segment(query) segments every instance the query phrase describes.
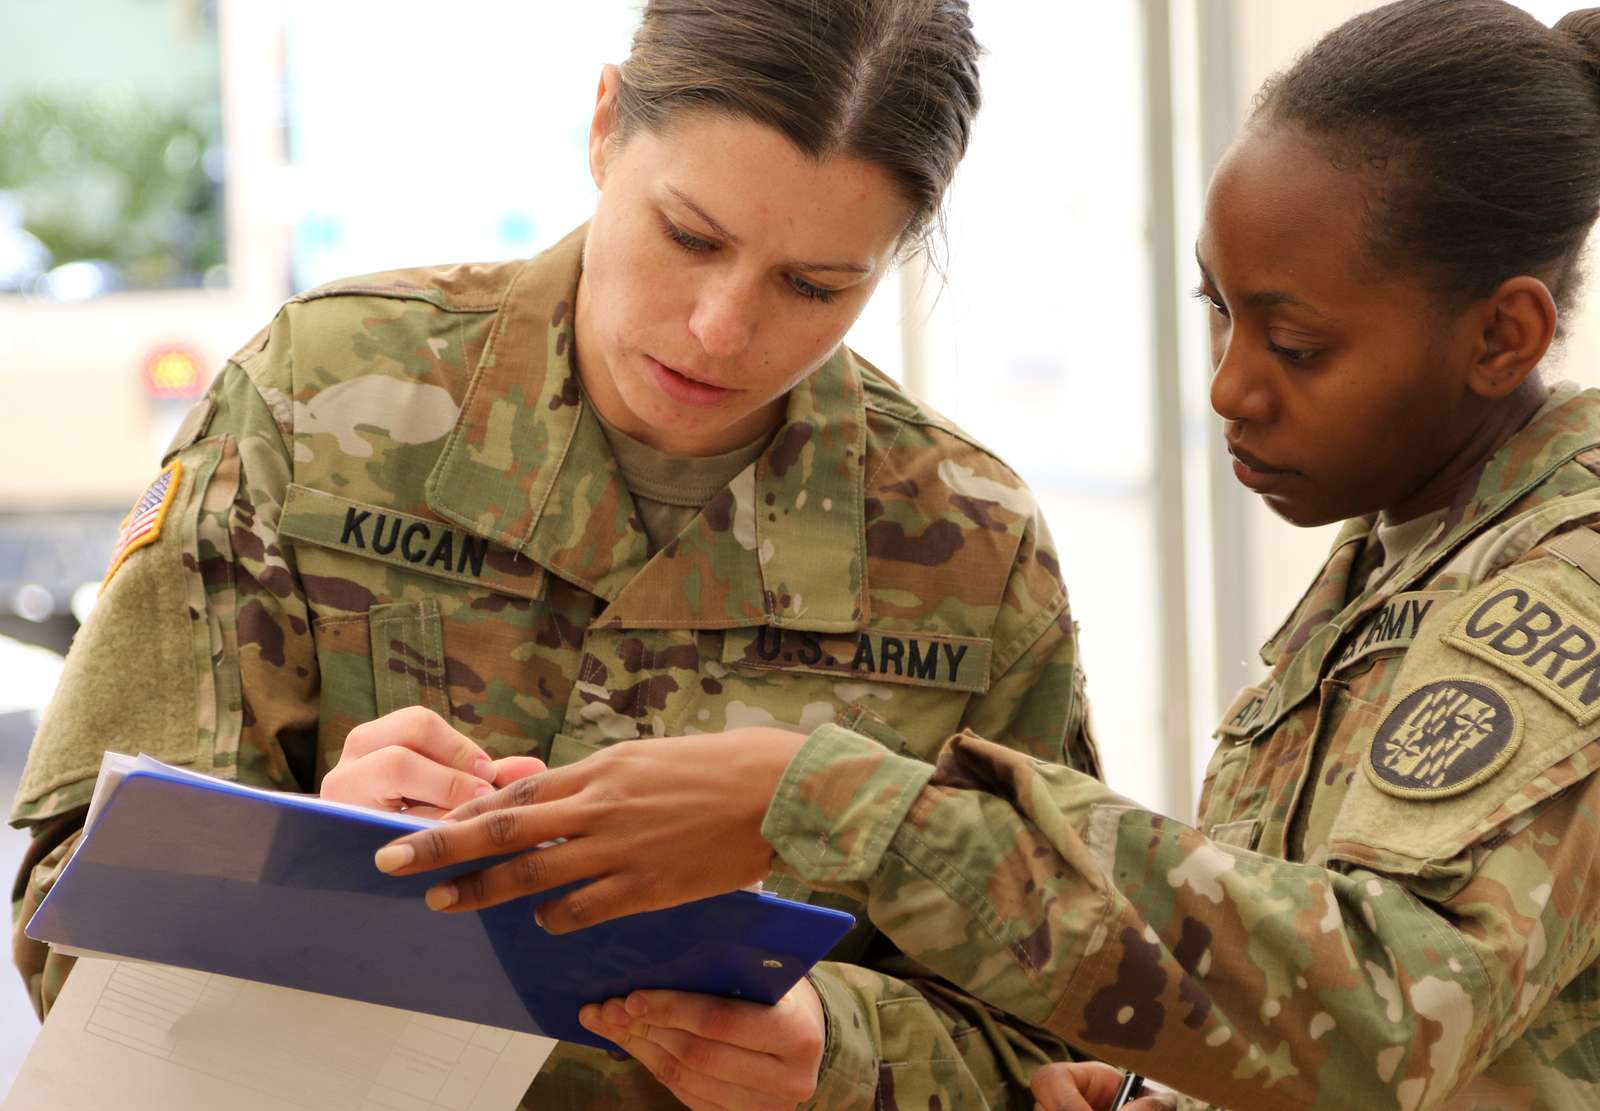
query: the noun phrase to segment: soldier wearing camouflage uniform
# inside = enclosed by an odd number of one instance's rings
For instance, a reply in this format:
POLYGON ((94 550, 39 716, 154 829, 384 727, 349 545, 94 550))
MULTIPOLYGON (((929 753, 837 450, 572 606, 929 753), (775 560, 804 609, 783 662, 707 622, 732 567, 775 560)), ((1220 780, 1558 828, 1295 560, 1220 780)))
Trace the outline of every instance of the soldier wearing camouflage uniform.
MULTIPOLYGON (((802 880, 867 899, 872 919, 910 953, 995 1005, 1054 1030, 1094 1054, 1190 1093, 1184 1107, 1525 1111, 1600 1107, 1600 575, 1600 392, 1559 385, 1527 423, 1459 478, 1437 463, 1452 434, 1443 402, 1401 405, 1404 345, 1380 373, 1343 388, 1391 394, 1366 443, 1392 477, 1425 461, 1444 502, 1348 520, 1303 600, 1261 652, 1268 676, 1240 694, 1220 724, 1195 829, 1146 811, 1071 770, 1041 764, 969 735, 953 739, 931 774, 839 729, 819 730, 791 764, 766 820, 766 835, 802 880)), ((1460 311, 1479 386, 1506 390, 1496 403, 1515 430, 1541 345, 1516 337, 1571 301, 1579 252, 1600 196, 1600 12, 1575 13, 1553 31, 1493 0, 1442 4, 1411 0, 1351 20, 1268 86, 1253 123, 1217 172, 1199 245, 1218 364, 1212 403, 1228 422, 1241 479, 1297 524, 1319 519, 1311 477, 1284 476, 1329 433, 1350 437, 1351 408, 1308 416, 1309 380, 1356 374, 1370 310, 1316 297, 1318 271, 1382 280, 1306 243, 1338 239, 1337 223, 1295 223, 1294 208, 1358 212, 1356 243, 1373 234, 1359 164, 1391 190, 1380 223, 1444 319, 1460 311), (1294 314, 1261 290, 1282 291, 1317 307, 1294 314), (1412 195, 1384 173, 1396 163, 1422 183, 1412 195), (1325 188, 1317 199, 1292 176, 1298 165, 1325 188)))
POLYGON ((908 953, 997 1007, 1049 1028, 1086 1050, 1230 1109, 1460 1108, 1507 1111, 1592 1107, 1599 1098, 1600 884, 1596 863, 1600 751, 1593 709, 1600 701, 1600 538, 1587 525, 1600 517, 1600 392, 1569 389, 1491 461, 1469 499, 1435 521, 1427 538, 1389 576, 1347 594, 1374 524, 1350 521, 1305 599, 1263 652, 1272 672, 1231 708, 1207 777, 1198 830, 1141 809, 1090 778, 965 734, 950 741, 933 770, 843 728, 816 730, 787 770, 763 829, 789 869, 804 882, 865 901, 872 920, 908 953), (983 881, 952 886, 950 873, 983 881))
MULTIPOLYGON (((405 271, 335 284, 295 298, 226 367, 180 431, 123 539, 94 616, 76 639, 60 689, 37 737, 12 818, 35 833, 16 903, 16 958, 41 1013, 60 990, 70 963, 19 932, 73 849, 103 747, 137 752, 247 783, 293 792, 323 789, 354 727, 401 708, 426 707, 497 759, 531 754, 556 767, 631 739, 776 724, 806 731, 833 721, 905 735, 904 753, 927 759, 950 732, 969 727, 1033 757, 1095 773, 1072 622, 1048 536, 1029 492, 1003 464, 841 346, 782 399, 776 423, 735 477, 653 544, 576 357, 585 231, 528 262, 405 271)), ((871 1106, 881 1095, 960 1108, 1025 1101, 1032 1068, 1064 1054, 1058 1039, 985 1006, 902 957, 861 915, 862 923, 809 977, 827 1021, 815 1106, 871 1106)), ((527 1107, 656 1107, 678 1103, 638 1062, 562 1045, 529 1092, 527 1107)), ((870 13, 858 52, 912 28, 949 31, 967 65, 975 52, 963 5, 940 1, 843 6, 870 13)), ((771 891, 853 908, 791 879, 774 878, 771 891)), ((957 138, 941 138, 952 171, 977 97, 972 83, 957 138)), ((671 18, 647 11, 641 41, 671 18)))
MULTIPOLYGON (((1576 260, 1600 206, 1600 9, 1568 16, 1553 32, 1499 0, 1407 0, 1350 21, 1274 82, 1214 178, 1197 249, 1212 317, 1213 406, 1225 420, 1237 476, 1292 523, 1348 519, 1310 589, 1261 654, 1269 672, 1225 713, 1194 828, 1145 810, 1085 774, 961 732, 929 764, 899 754, 894 736, 829 724, 804 739, 738 737, 741 751, 765 742, 771 766, 743 770, 769 790, 770 806, 705 818, 724 845, 765 838, 788 875, 857 900, 905 953, 1007 1012, 1044 1026, 1101 1058, 1183 1090, 1188 1108, 1551 1111, 1600 1106, 1600 480, 1600 392, 1542 385, 1537 368, 1575 291, 1576 260)), ((470 805, 434 845, 406 837, 420 868, 486 854, 486 812, 511 806, 525 833, 586 835, 582 814, 566 805, 589 780, 626 795, 628 777, 600 761, 526 780, 470 805)), ((1104 1064, 1041 1068, 1033 1088, 1048 1109, 1104 1109, 1117 1078, 1104 1064)), ((656 1037, 629 1002, 595 1027, 633 1046, 656 1037)), ((631 867, 644 875, 672 850, 630 844, 631 867)), ((749 878, 732 870, 695 880, 697 894, 749 878)), ((608 917, 597 893, 566 926, 608 917)), ((713 738, 691 738, 706 767, 718 759, 713 738)))

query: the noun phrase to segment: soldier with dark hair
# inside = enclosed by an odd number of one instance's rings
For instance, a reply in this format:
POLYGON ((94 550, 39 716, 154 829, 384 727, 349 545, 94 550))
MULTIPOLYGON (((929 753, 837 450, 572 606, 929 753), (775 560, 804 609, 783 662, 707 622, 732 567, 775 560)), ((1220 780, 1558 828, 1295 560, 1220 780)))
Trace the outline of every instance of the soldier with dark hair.
MULTIPOLYGON (((900 755, 884 732, 829 725, 804 738, 768 731, 652 742, 523 780, 460 811, 461 822, 383 849, 381 866, 413 869, 569 836, 568 843, 442 886, 431 901, 463 908, 594 876, 541 915, 558 930, 749 882, 777 855, 779 871, 865 902, 873 922, 905 951, 1003 1010, 1043 1025, 1103 1059, 1235 1111, 1306 1109, 1527 1111, 1600 1107, 1600 431, 1600 394, 1544 382, 1539 368, 1574 297, 1581 249, 1600 209, 1600 9, 1570 14, 1553 31, 1500 0, 1403 0, 1343 24, 1271 83, 1214 175, 1197 246, 1202 299, 1211 314, 1212 394, 1238 479, 1294 524, 1348 520, 1305 596, 1262 652, 1267 678, 1242 692, 1219 726, 1196 829, 1145 810, 1078 771, 958 732, 930 766, 900 755)), ((678 1045, 700 1016, 653 992, 589 1009, 586 1020, 627 1045, 678 1045)), ((1110 1066, 1078 1062, 1039 1069, 1033 1091, 1051 1109, 1105 1108, 1117 1083, 1110 1066)))
MULTIPOLYGON (((1006 466, 840 344, 880 279, 933 228, 978 110, 977 45, 962 0, 651 0, 627 62, 602 72, 590 133, 590 165, 599 193, 593 221, 532 261, 412 270, 340 282, 296 297, 227 366, 176 438, 120 541, 114 566, 37 737, 12 818, 35 834, 18 886, 16 921, 25 923, 74 847, 103 747, 144 753, 246 783, 437 814, 529 772, 665 735, 775 725, 806 732, 835 721, 922 737, 899 751, 929 759, 947 734, 969 727, 1033 757, 1094 773, 1074 632, 1055 557, 1032 495, 1006 466)), ((1061 1039, 994 1010, 912 962, 871 927, 860 907, 786 877, 773 890, 857 909, 863 924, 776 1007, 736 1006, 692 1069, 642 1050, 626 1061, 579 1046, 560 1046, 528 1094, 529 1108, 858 1106, 900 1101, 965 1108, 1026 1102, 1033 1069, 1065 1054, 1061 1039)), ((17 933, 17 960, 41 1009, 50 1005, 71 963, 17 933)))

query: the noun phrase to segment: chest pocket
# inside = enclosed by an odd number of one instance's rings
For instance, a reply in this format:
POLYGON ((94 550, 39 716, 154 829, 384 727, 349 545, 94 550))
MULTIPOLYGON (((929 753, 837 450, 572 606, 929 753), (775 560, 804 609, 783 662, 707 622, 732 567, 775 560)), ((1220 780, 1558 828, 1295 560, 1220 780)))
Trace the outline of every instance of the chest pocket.
POLYGON ((1243 797, 1247 776, 1259 738, 1257 728, 1271 695, 1269 688, 1252 686, 1242 689, 1225 713, 1213 735, 1217 743, 1207 767, 1202 788, 1199 811, 1201 827, 1208 837, 1236 847, 1253 848, 1260 824, 1249 811, 1253 804, 1243 797))
MULTIPOLYGON (((1265 851, 1282 851, 1300 844, 1308 809, 1319 810, 1347 788, 1350 757, 1344 750, 1369 716, 1369 704, 1385 702, 1401 661, 1431 610, 1454 595, 1447 591, 1419 591, 1394 595, 1330 647, 1329 660, 1317 673, 1327 676, 1310 686, 1316 675, 1302 668, 1300 680, 1244 688, 1229 707, 1215 733, 1219 745, 1208 766, 1201 806, 1202 829, 1213 839, 1242 848, 1261 849, 1263 829, 1270 824, 1265 851), (1306 694, 1315 695, 1311 704, 1302 700, 1306 694)), ((1279 679, 1297 674, 1298 659, 1277 674, 1279 679)), ((1319 830, 1324 824, 1318 814, 1310 823, 1319 830)), ((1337 629, 1318 635, 1340 636, 1337 629)))
POLYGON ((302 585, 313 613, 312 629, 322 681, 318 753, 320 775, 335 761, 348 731, 359 723, 408 706, 423 706, 441 715, 496 756, 539 752, 560 726, 577 667, 572 642, 592 608, 581 598, 564 608, 565 590, 549 590, 545 571, 527 559, 437 520, 372 506, 299 486, 291 486, 278 531, 292 544, 302 585))
POLYGON ((368 612, 368 627, 377 712, 380 716, 410 706, 423 706, 445 717, 451 717, 451 703, 447 690, 442 628, 437 601, 431 597, 416 601, 373 606, 368 612))

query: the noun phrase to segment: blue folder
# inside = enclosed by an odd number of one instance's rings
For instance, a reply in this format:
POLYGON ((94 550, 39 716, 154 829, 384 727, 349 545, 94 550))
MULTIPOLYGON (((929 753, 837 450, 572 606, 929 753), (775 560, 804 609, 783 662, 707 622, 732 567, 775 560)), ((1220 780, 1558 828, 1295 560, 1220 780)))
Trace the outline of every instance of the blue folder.
POLYGON ((380 813, 336 811, 301 796, 246 794, 226 783, 134 770, 109 795, 79 849, 25 929, 36 940, 424 1012, 606 1048, 615 1048, 577 1024, 578 1007, 638 990, 661 987, 774 1003, 843 937, 855 920, 847 913, 750 892, 737 892, 616 920, 562 936, 548 934, 534 922, 533 909, 558 891, 472 912, 449 914, 427 910, 422 894, 433 882, 483 866, 483 861, 413 877, 387 877, 371 863, 376 849, 417 826, 380 813))

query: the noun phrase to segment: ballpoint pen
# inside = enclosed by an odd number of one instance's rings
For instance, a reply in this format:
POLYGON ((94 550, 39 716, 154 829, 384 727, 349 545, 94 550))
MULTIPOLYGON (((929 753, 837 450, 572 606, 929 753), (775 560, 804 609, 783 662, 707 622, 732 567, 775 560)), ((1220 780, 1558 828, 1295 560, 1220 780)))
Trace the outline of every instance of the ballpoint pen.
POLYGON ((1133 1072, 1127 1072, 1109 1106, 1112 1111, 1123 1107, 1142 1093, 1145 1081, 1141 1075, 1133 1072))

